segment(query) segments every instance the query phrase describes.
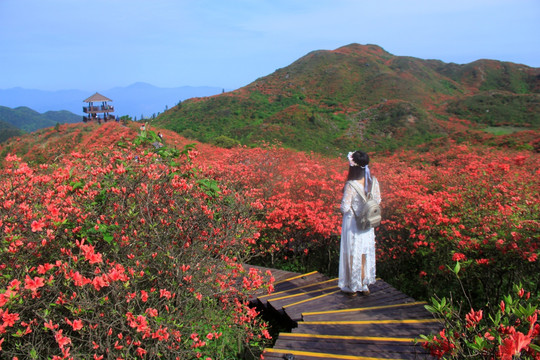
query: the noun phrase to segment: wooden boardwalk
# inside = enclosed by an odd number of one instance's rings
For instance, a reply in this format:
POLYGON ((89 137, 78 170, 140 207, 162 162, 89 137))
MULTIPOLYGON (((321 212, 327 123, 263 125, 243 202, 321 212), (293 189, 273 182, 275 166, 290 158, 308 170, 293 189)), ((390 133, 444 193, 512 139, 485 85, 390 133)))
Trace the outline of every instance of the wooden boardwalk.
POLYGON ((260 310, 277 318, 293 330, 280 333, 273 347, 264 350, 264 360, 358 359, 363 360, 374 359, 432 359, 421 346, 414 344, 414 339, 420 335, 439 331, 443 327, 424 307, 425 303, 416 301, 379 279, 370 287, 371 295, 350 297, 342 293, 337 286, 337 279, 330 279, 317 272, 302 274, 270 269, 276 280, 274 293, 255 296, 253 302, 260 310))

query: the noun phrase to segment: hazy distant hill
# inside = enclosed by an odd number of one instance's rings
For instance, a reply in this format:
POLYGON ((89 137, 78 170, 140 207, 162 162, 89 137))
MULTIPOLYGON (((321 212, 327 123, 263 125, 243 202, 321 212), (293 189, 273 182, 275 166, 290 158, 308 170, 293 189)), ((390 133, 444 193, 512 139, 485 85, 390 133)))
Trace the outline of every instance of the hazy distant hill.
POLYGON ((13 109, 4 106, 0 106, 0 120, 26 132, 32 132, 39 129, 54 126, 58 123, 62 124, 65 123, 74 123, 81 122, 82 118, 80 116, 64 110, 60 111, 48 111, 42 114, 27 107, 20 107, 13 109))
POLYGON ((223 88, 213 87, 198 87, 186 86, 174 88, 161 88, 145 83, 139 82, 126 87, 118 87, 108 90, 105 95, 112 99, 116 110, 120 116, 127 114, 138 119, 143 115, 146 117, 150 117, 176 105, 181 101, 195 97, 202 97, 214 95, 223 92, 223 88))
POLYGON ((312 150, 325 153, 335 153, 358 147, 378 149, 391 148, 423 142, 459 129, 484 127, 490 125, 516 125, 537 129, 540 125, 540 69, 518 64, 488 60, 480 60, 466 65, 448 64, 440 61, 393 55, 376 45, 351 44, 332 51, 313 51, 288 66, 235 91, 207 98, 189 100, 161 115, 155 122, 194 139, 209 142, 224 135, 246 144, 278 140, 286 146, 302 150, 312 150))
POLYGON ((198 87, 186 86, 171 88, 161 88, 139 82, 126 87, 117 87, 110 89, 98 89, 89 92, 78 90, 47 91, 18 88, 0 89, 0 105, 13 108, 21 106, 25 106, 34 109, 39 112, 44 112, 52 110, 66 110, 82 116, 83 100, 95 93, 96 91, 113 100, 112 104, 115 108, 115 115, 121 116, 128 115, 140 119, 141 115, 148 117, 164 111, 166 107, 172 107, 182 101, 189 98, 216 95, 224 90, 219 87, 198 87))

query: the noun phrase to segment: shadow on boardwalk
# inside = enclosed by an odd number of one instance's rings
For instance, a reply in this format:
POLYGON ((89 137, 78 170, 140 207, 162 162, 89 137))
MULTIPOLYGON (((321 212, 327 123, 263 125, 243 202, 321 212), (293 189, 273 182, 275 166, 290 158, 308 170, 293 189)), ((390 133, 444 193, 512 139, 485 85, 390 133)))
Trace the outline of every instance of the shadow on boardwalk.
POLYGON ((253 304, 266 315, 286 324, 292 332, 281 332, 273 348, 267 348, 264 352, 264 359, 269 360, 356 359, 432 359, 421 346, 414 344, 414 339, 420 335, 439 331, 442 326, 424 307, 425 302, 419 302, 400 292, 379 278, 370 288, 371 295, 350 297, 342 293, 337 286, 337 279, 330 279, 317 272, 301 274, 271 269, 276 280, 275 291, 271 294, 254 295, 253 304))

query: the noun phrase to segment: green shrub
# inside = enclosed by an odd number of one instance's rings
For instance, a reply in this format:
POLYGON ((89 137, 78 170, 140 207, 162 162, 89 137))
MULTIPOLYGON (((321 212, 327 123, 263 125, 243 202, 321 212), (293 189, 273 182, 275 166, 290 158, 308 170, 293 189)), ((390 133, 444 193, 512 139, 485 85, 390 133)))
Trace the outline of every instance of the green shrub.
POLYGON ((217 146, 220 147, 229 149, 236 146, 240 145, 240 143, 236 140, 226 136, 222 135, 220 135, 212 140, 212 143, 217 146))

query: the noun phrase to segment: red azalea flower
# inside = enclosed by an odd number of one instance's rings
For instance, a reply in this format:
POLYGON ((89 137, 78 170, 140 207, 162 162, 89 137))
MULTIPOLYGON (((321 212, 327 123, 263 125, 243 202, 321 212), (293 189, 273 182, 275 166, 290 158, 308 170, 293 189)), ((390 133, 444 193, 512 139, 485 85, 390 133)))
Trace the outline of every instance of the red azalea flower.
POLYGON ((29 289, 30 290, 34 293, 36 292, 38 288, 42 287, 46 284, 44 282, 44 278, 38 277, 34 277, 34 279, 32 279, 27 275, 26 274, 25 283, 25 289, 29 289))
POLYGON ((472 308, 471 311, 467 314, 466 315, 467 328, 473 327, 474 328, 481 320, 483 315, 483 311, 481 310, 480 310, 476 312, 472 308))
POLYGON ((452 257, 452 260, 455 261, 463 261, 467 259, 465 255, 461 253, 454 253, 452 257))
POLYGON ((42 221, 41 220, 37 221, 34 220, 31 225, 31 231, 33 232, 37 232, 43 230, 43 228, 45 225, 46 224, 42 221))

